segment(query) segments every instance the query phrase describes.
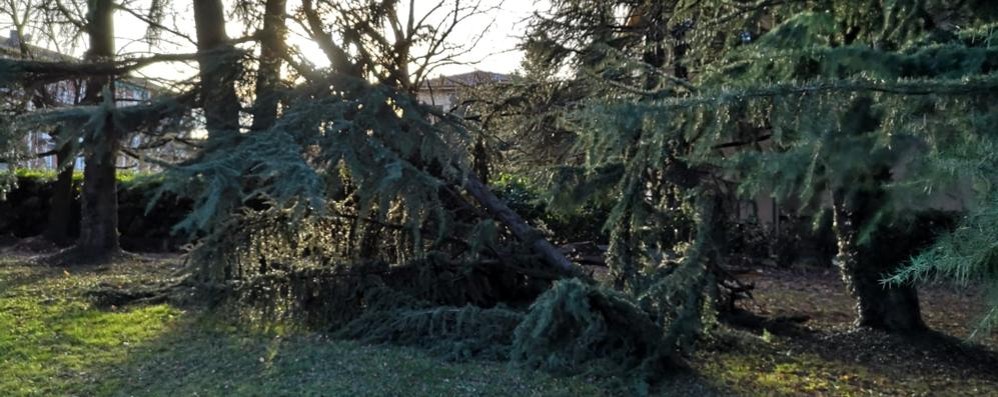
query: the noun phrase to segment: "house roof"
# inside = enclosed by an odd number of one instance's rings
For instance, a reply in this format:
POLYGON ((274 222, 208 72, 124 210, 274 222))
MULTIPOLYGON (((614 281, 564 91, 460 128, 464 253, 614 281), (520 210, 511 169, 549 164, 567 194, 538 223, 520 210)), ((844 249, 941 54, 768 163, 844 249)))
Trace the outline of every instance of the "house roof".
MULTIPOLYGON (((27 48, 34 59, 45 61, 60 61, 67 62, 80 60, 78 58, 64 54, 31 44, 27 44, 27 48)), ((15 58, 21 58, 21 50, 19 41, 15 37, 8 37, 0 36, 0 56, 15 58)), ((11 32, 13 36, 16 32, 11 32)))
POLYGON ((511 76, 505 74, 476 70, 476 71, 449 76, 442 76, 432 79, 427 79, 421 86, 421 90, 453 90, 485 84, 502 83, 508 82, 512 80, 511 76))
MULTIPOLYGON (((33 59, 41 61, 58 62, 81 62, 80 58, 50 50, 45 48, 30 44, 27 45, 28 50, 33 59)), ((15 58, 22 58, 20 44, 17 39, 10 37, 0 36, 0 57, 15 58)), ((119 81, 129 85, 155 92, 163 92, 168 90, 152 81, 141 77, 129 76, 123 76, 119 81)), ((12 37, 15 32, 11 32, 12 37)))

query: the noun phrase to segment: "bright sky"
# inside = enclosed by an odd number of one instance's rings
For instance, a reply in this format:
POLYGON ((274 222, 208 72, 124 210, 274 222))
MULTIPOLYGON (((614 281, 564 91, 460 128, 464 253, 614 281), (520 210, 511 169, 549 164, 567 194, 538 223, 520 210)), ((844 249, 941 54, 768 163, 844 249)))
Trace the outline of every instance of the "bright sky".
MULTIPOLYGON (((452 36, 451 42, 466 44, 475 37, 494 19, 494 24, 474 49, 459 60, 470 64, 445 66, 433 72, 432 76, 455 74, 475 70, 509 73, 518 69, 522 60, 522 53, 515 48, 526 27, 524 20, 536 10, 546 9, 548 2, 544 0, 482 0, 484 5, 499 5, 499 9, 484 15, 469 19, 459 26, 452 36)), ((194 52, 194 45, 167 32, 162 33, 163 41, 152 51, 142 40, 146 25, 134 17, 120 12, 115 16, 116 42, 120 54, 186 52, 194 52)), ((175 11, 179 17, 169 17, 164 23, 194 38, 194 30, 189 1, 174 1, 175 11)), ((145 69, 142 74, 152 77, 174 79, 191 75, 194 71, 189 67, 176 65, 160 65, 145 69)), ((315 44, 299 34, 295 34, 296 27, 292 26, 293 31, 289 40, 293 44, 299 46, 309 59, 320 66, 327 63, 324 56, 315 44)), ((227 29, 230 37, 241 37, 243 27, 238 23, 229 23, 227 29)), ((0 34, 6 37, 11 26, 9 16, 0 16, 0 34)), ((417 12, 433 6, 437 1, 417 0, 417 12)), ((294 10, 299 2, 290 0, 288 10, 294 10)), ((84 49, 82 45, 74 53, 79 56, 84 49)), ((35 37, 41 36, 36 32, 35 37)))

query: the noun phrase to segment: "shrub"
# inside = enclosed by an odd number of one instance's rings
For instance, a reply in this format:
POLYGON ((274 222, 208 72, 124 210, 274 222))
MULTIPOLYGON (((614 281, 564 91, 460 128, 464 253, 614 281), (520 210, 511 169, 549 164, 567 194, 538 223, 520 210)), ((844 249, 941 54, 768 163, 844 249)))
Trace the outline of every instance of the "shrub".
MULTIPOLYGON (((166 194, 152 208, 148 208, 150 201, 161 182, 160 174, 128 172, 118 172, 119 230, 123 249, 137 251, 162 251, 176 249, 185 242, 183 238, 171 235, 171 228, 190 212, 191 202, 166 194)), ((32 237, 41 234, 47 224, 56 172, 49 170, 37 170, 19 169, 14 172, 17 184, 7 194, 6 200, 0 201, 0 235, 12 235, 18 238, 32 237)), ((75 173, 73 180, 74 199, 71 219, 66 220, 70 225, 70 234, 75 237, 79 233, 80 211, 80 194, 82 183, 82 173, 75 173)))
POLYGON ((590 241, 601 244, 606 244, 609 236, 603 227, 612 206, 606 203, 591 201, 577 208, 556 208, 549 205, 542 199, 543 195, 542 190, 525 177, 504 173, 491 185, 498 196, 506 202, 508 206, 533 225, 548 232, 550 238, 560 243, 571 242, 590 241))

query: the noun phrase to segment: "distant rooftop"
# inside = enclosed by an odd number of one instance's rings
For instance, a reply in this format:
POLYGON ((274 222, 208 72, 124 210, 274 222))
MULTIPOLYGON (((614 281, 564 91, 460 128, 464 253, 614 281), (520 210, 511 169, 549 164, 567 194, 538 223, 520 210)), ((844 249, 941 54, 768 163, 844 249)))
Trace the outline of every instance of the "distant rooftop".
MULTIPOLYGON (((28 54, 34 59, 44 61, 62 61, 66 62, 73 61, 80 61, 75 57, 54 51, 31 44, 31 35, 25 35, 27 46, 28 54)), ((8 37, 0 36, 0 56, 16 58, 21 58, 21 43, 16 30, 10 30, 8 37)))
POLYGON ((449 76, 442 76, 427 80, 422 84, 421 89, 442 90, 456 90, 462 88, 485 84, 498 83, 504 83, 512 80, 511 76, 505 74, 482 71, 475 71, 466 73, 449 76))
MULTIPOLYGON (((31 59, 39 61, 58 62, 81 62, 80 58, 50 50, 45 48, 30 44, 31 35, 25 35, 28 53, 31 59)), ((0 58, 4 57, 9 58, 22 58, 21 46, 21 42, 16 31, 12 29, 7 37, 0 36, 0 58)), ((161 86, 147 79, 133 76, 124 76, 120 82, 150 90, 150 91, 168 91, 161 86)))

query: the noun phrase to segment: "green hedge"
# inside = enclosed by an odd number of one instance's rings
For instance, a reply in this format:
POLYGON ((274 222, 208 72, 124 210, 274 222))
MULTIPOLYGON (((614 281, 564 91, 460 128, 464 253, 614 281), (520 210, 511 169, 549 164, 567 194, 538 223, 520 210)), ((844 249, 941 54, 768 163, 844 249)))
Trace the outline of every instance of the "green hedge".
MULTIPOLYGON (((174 250, 184 243, 184 238, 170 235, 171 228, 190 212, 191 202, 166 194, 147 214, 146 209, 151 198, 160 185, 160 175, 129 172, 118 172, 119 228, 123 249, 134 251, 157 251, 174 250)), ((51 197, 56 175, 53 171, 27 170, 16 170, 17 186, 7 193, 7 199, 0 202, 0 235, 12 235, 18 238, 37 236, 43 232, 47 224, 51 197)), ((79 203, 82 174, 77 172, 74 176, 74 199, 70 229, 71 235, 76 236, 79 231, 80 214, 79 203)))
MULTIPOLYGON (((150 199, 161 183, 160 175, 118 171, 119 229, 123 248, 136 251, 174 249, 184 242, 182 238, 171 236, 170 229, 191 211, 191 201, 179 200, 174 196, 165 195, 147 215, 144 211, 150 199)), ((606 244, 606 234, 602 228, 609 210, 609 205, 590 204, 570 211, 554 211, 540 199, 540 191, 521 178, 505 175, 492 186, 501 198, 531 223, 547 230, 561 242, 591 241, 606 244)), ((46 227, 52 188, 57 175, 52 171, 18 169, 16 173, 17 186, 7 193, 7 201, 0 201, 0 235, 13 235, 19 238, 40 235, 46 227)), ((82 174, 77 172, 74 176, 75 198, 71 223, 71 234, 78 235, 79 223, 79 198, 82 174)))

